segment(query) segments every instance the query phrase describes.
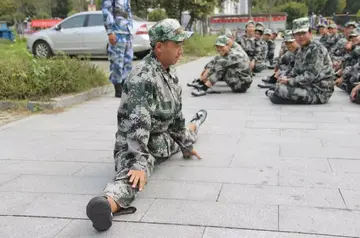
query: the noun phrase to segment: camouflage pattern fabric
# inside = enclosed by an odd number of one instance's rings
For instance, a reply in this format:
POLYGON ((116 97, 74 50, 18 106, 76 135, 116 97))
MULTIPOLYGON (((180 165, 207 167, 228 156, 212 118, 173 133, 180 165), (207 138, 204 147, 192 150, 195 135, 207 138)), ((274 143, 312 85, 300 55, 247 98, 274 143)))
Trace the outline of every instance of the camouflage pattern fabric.
POLYGON ((246 53, 250 59, 251 61, 255 55, 255 39, 256 38, 252 37, 243 36, 237 41, 246 53))
POLYGON ((125 34, 131 34, 133 26, 132 15, 131 11, 130 0, 102 0, 102 10, 104 21, 104 25, 106 29, 108 34, 114 33, 125 34))
POLYGON ((292 30, 293 34, 295 34, 301 32, 308 32, 310 27, 310 25, 309 18, 305 17, 304 18, 300 18, 293 20, 292 24, 293 28, 292 30))
POLYGON ((268 49, 268 47, 266 42, 260 39, 260 40, 255 41, 255 54, 253 58, 251 58, 255 60, 255 66, 253 71, 256 72, 254 73, 260 72, 267 68, 266 64, 266 60, 268 49))
POLYGON ((288 84, 278 84, 275 89, 274 94, 281 98, 303 103, 306 104, 323 104, 328 102, 334 91, 334 71, 330 57, 325 47, 319 42, 311 41, 309 45, 305 47, 302 47, 295 61, 294 67, 288 76, 288 84))
POLYGON ((329 48, 327 48, 329 52, 333 51, 333 50, 335 47, 337 43, 341 38, 341 35, 340 35, 336 33, 336 34, 329 35, 329 36, 326 43, 328 47, 329 48))
POLYGON ((288 50, 286 46, 285 41, 283 41, 280 48, 279 57, 280 57, 285 54, 288 50))
POLYGON ((295 60, 297 55, 300 51, 300 46, 299 48, 294 51, 295 52, 288 51, 280 58, 276 67, 281 71, 283 75, 287 75, 291 72, 294 67, 295 63, 295 60))
POLYGON ((345 48, 344 48, 347 42, 347 39, 345 38, 341 38, 337 43, 332 49, 330 53, 330 55, 332 59, 333 63, 339 62, 339 63, 343 61, 346 53, 345 48))
POLYGON ((319 39, 319 42, 327 49, 329 49, 328 41, 329 37, 329 35, 325 34, 319 39))
POLYGON ((115 153, 115 164, 117 172, 116 177, 104 188, 103 195, 112 197, 121 207, 127 208, 134 199, 138 191, 129 185, 127 174, 129 170, 144 170, 148 179, 157 161, 163 160, 180 151, 187 152, 193 150, 193 144, 197 139, 197 134, 185 127, 185 120, 182 113, 182 107, 181 96, 182 90, 174 68, 170 68, 168 72, 159 63, 152 52, 150 55, 146 56, 142 62, 134 68, 124 85, 123 94, 118 112, 118 130, 116 134, 115 153))
POLYGON ((274 41, 273 40, 269 40, 267 41, 266 41, 268 49, 268 52, 266 58, 267 60, 272 61, 274 59, 275 53, 275 46, 276 46, 274 41))
POLYGON ((107 34, 116 34, 116 44, 114 45, 109 44, 108 49, 108 55, 110 63, 110 75, 109 80, 114 84, 119 84, 123 83, 126 79, 129 73, 132 69, 133 52, 132 41, 132 37, 131 33, 133 26, 132 16, 130 4, 130 0, 103 0, 102 5, 102 11, 104 20, 104 24, 107 34))
POLYGON ((231 88, 233 92, 244 92, 251 86, 252 80, 251 74, 249 66, 250 62, 248 57, 244 51, 239 51, 231 49, 228 55, 220 57, 219 58, 216 63, 209 71, 208 76, 208 80, 214 85, 221 80, 225 81, 230 88, 231 88))
POLYGON ((132 69, 133 53, 132 40, 132 36, 127 34, 116 34, 116 38, 117 40, 115 45, 109 45, 108 50, 108 55, 110 63, 110 81, 115 84, 123 83, 127 78, 132 69))
POLYGON ((345 65, 342 77, 343 78, 345 83, 349 82, 350 83, 352 84, 357 81, 353 81, 357 78, 357 76, 360 72, 359 73, 360 57, 360 45, 356 45, 349 55, 349 58, 345 61, 345 65))

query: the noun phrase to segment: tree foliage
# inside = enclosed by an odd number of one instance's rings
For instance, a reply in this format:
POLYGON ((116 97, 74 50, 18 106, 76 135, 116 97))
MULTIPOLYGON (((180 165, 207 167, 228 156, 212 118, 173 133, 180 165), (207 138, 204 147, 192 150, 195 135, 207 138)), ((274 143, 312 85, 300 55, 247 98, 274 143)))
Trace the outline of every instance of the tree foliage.
POLYGON ((278 6, 278 11, 285 12, 288 14, 287 18, 287 22, 291 28, 292 21, 295 19, 307 16, 308 12, 308 8, 306 4, 305 3, 293 2, 289 2, 282 5, 278 6))
POLYGON ((148 19, 149 21, 153 21, 156 22, 164 19, 167 18, 167 15, 165 10, 158 8, 159 9, 155 9, 148 14, 148 19))
POLYGON ((68 14, 71 10, 71 4, 70 0, 56 0, 53 8, 52 9, 52 15, 53 17, 66 18, 68 14))

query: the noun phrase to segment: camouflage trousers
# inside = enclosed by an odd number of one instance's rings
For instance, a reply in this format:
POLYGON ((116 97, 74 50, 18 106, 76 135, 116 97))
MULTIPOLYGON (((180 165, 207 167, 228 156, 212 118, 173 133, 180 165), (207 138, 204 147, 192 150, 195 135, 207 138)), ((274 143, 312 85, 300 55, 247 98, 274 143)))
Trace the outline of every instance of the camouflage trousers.
MULTIPOLYGON (((131 167, 130 161, 126 159, 126 157, 122 156, 120 151, 117 157, 122 158, 118 160, 115 160, 115 164, 117 172, 114 179, 109 183, 108 183, 104 189, 103 194, 105 196, 113 198, 118 205, 123 208, 128 208, 131 203, 135 198, 139 192, 138 188, 133 188, 129 182, 129 178, 127 175, 131 167)), ((173 155, 179 152, 180 148, 176 142, 172 138, 166 131, 163 135, 157 135, 155 141, 149 140, 149 144, 148 149, 150 153, 145 170, 146 178, 146 182, 151 175, 156 164, 163 162, 173 155), (171 155, 168 157, 159 157, 162 153, 171 155), (160 140, 162 144, 157 147, 155 146, 160 140)), ((187 128, 186 135, 187 139, 193 143, 197 142, 197 133, 187 128)))
MULTIPOLYGON (((283 84, 277 84, 274 91, 274 96, 283 99, 294 102, 297 104, 324 104, 328 102, 333 93, 333 89, 328 89, 328 91, 323 92, 315 93, 316 90, 307 88, 297 87, 292 86, 283 84)), ((276 103, 276 100, 270 100, 274 103, 276 103)))
POLYGON ((255 65, 253 71, 255 73, 259 73, 266 69, 267 69, 266 63, 264 62, 255 62, 255 65))
POLYGON ((250 69, 248 69, 240 71, 239 69, 235 68, 229 68, 225 69, 223 66, 222 68, 218 68, 215 72, 208 77, 208 80, 212 83, 210 84, 214 85, 219 81, 225 81, 226 83, 231 89, 234 93, 246 92, 248 88, 250 88, 252 81, 250 69))
POLYGON ((108 55, 110 63, 110 76, 109 80, 114 84, 120 84, 124 82, 128 76, 132 69, 133 52, 132 41, 132 36, 129 34, 116 34, 116 40, 117 40, 115 45, 109 45, 108 50, 108 55))
POLYGON ((206 70, 207 69, 211 69, 213 66, 214 68, 214 66, 219 58, 221 57, 219 56, 215 56, 210 62, 205 65, 204 69, 206 70))

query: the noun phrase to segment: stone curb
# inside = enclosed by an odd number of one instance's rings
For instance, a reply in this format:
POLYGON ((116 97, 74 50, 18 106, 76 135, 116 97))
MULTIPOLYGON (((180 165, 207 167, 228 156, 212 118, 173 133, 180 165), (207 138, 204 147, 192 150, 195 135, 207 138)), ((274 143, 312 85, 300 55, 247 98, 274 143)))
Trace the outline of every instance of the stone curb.
POLYGON ((113 85, 105 85, 107 86, 98 87, 81 93, 69 95, 62 96, 53 98, 48 101, 44 102, 38 101, 19 102, 5 101, 0 101, 0 110, 5 110, 13 108, 17 108, 22 105, 29 110, 32 111, 47 109, 54 109, 67 107, 71 106, 75 104, 81 103, 93 98, 109 93, 113 91, 113 85))

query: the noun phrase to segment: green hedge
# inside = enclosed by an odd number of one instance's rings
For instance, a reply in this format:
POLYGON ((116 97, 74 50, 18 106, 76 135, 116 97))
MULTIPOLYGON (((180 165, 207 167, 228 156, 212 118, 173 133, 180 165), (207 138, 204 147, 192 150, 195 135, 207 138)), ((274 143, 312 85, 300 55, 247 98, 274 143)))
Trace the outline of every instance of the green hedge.
POLYGON ((215 42, 216 39, 218 35, 209 35, 203 36, 198 34, 194 34, 192 37, 185 41, 184 46, 184 54, 193 56, 197 56, 199 57, 212 55, 216 54, 216 50, 214 46, 215 42))
POLYGON ((48 59, 34 58, 31 54, 27 52, 23 42, 11 44, 0 42, 0 50, 3 54, 0 54, 0 100, 46 100, 50 98, 66 94, 82 92, 95 87, 106 85, 108 81, 105 73, 86 60, 81 60, 64 56, 48 59))

